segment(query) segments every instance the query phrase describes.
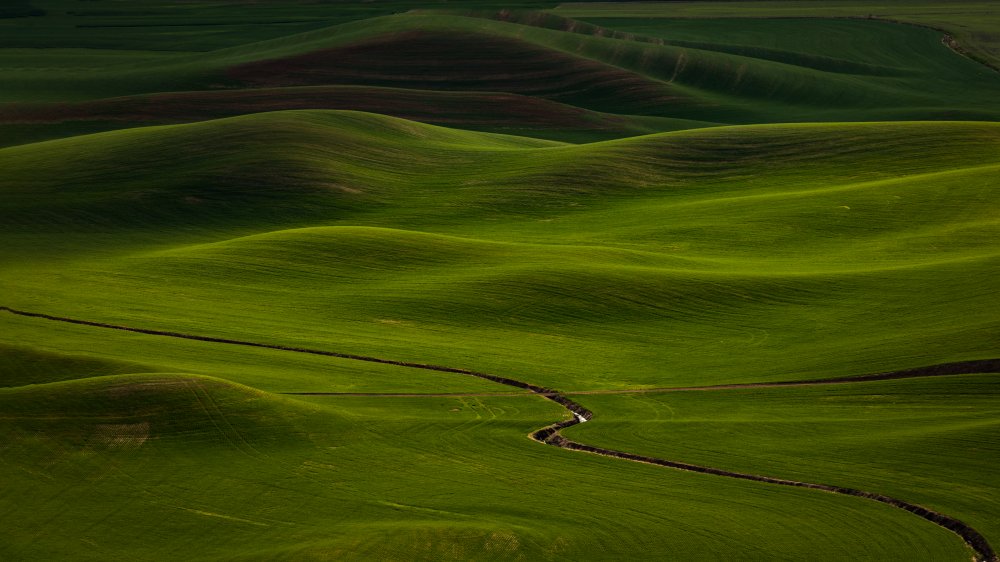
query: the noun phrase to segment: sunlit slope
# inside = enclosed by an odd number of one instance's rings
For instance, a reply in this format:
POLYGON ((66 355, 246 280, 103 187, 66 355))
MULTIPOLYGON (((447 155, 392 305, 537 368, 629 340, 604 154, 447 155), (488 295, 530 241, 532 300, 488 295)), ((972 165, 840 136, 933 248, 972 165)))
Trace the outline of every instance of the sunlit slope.
POLYGON ((552 449, 523 438, 528 431, 563 414, 555 404, 536 398, 340 398, 305 404, 213 378, 163 374, 102 378, 0 391, 3 487, 5 540, 0 548, 5 558, 142 559, 277 559, 281 560, 372 559, 568 558, 619 559, 637 551, 667 552, 686 559, 731 558, 752 554, 781 559, 863 557, 877 559, 901 555, 914 560, 964 559, 968 553, 955 535, 904 512, 865 500, 678 472, 552 449))
POLYGON ((677 133, 577 146, 448 130, 365 114, 295 112, 85 137, 0 151, 13 178, 3 186, 5 223, 12 241, 3 284, 15 307, 123 324, 249 339, 524 375, 533 381, 566 389, 725 382, 852 374, 995 355, 998 203, 994 186, 1000 129, 991 124, 925 123, 741 127, 677 133), (113 154, 135 165, 136 172, 99 164, 113 154), (59 163, 47 171, 34 164, 45 155, 59 163), (167 162, 162 150, 180 146, 179 157, 167 162), (153 199, 141 198, 154 181, 153 199))
POLYGON ((754 389, 619 396, 581 396, 577 398, 600 414, 593 423, 567 430, 567 434, 582 442, 712 466, 791 479, 803 479, 880 492, 951 514, 981 531, 993 544, 1000 540, 1000 504, 997 500, 1000 478, 994 462, 1000 452, 997 436, 1000 399, 997 392, 998 375, 967 376, 803 388, 754 389))
POLYGON ((199 124, 123 131, 5 149, 2 156, 7 164, 3 180, 5 223, 11 231, 24 230, 24 225, 64 231, 108 231, 149 228, 153 226, 223 226, 236 224, 260 228, 271 222, 334 220, 350 213, 377 211, 391 201, 404 202, 409 192, 439 175, 442 166, 461 165, 471 175, 470 165, 496 157, 502 166, 504 152, 531 147, 558 146, 554 143, 520 137, 470 133, 374 115, 348 112, 288 112, 257 115, 199 124))
MULTIPOLYGON (((934 30, 872 21, 820 20, 581 22, 541 13, 403 14, 403 0, 301 4, 270 0, 216 4, 152 0, 113 6, 78 0, 30 0, 50 14, 0 25, 0 524, 0 560, 624 560, 969 560, 971 553, 958 536, 911 513, 862 498, 681 471, 542 445, 528 434, 572 414, 543 396, 462 373, 467 368, 571 392, 595 417, 567 433, 582 442, 720 468, 883 493, 955 516, 1000 544, 996 374, 846 385, 664 392, 662 387, 836 377, 1000 356, 1000 123, 1000 77, 950 51, 934 30), (451 367, 455 373, 405 367, 392 360, 451 367), (333 358, 293 347, 354 355, 333 358)), ((646 3, 613 10, 663 8, 646 3)))
MULTIPOLYGON (((145 373, 184 373, 217 377, 272 392, 319 391, 323 392, 458 393, 488 393, 498 391, 497 384, 477 378, 334 358, 247 347, 214 345, 203 342, 154 336, 10 316, 3 318, 0 334, 0 387, 12 387, 114 375, 145 373)), ((392 319, 383 319, 383 323, 392 324, 392 319)), ((271 338, 286 336, 270 333, 271 338)))
MULTIPOLYGON (((178 226, 252 226, 257 232, 272 224, 366 218, 382 226, 412 226, 422 220, 439 230, 461 228, 469 219, 563 219, 537 227, 558 232, 567 218, 601 212, 606 205, 632 201, 713 205, 755 200, 740 197, 848 195, 854 185, 887 192, 892 186, 870 183, 891 180, 929 182, 928 191, 943 180, 1000 162, 1000 128, 986 123, 897 123, 737 127, 659 135, 578 146, 517 137, 465 132, 363 113, 302 111, 254 115, 190 125, 130 130, 0 150, 5 175, 1 181, 3 224, 10 232, 147 230, 156 223, 178 226)), ((489 222, 476 224, 473 233, 491 229, 489 222)), ((857 210, 837 215, 858 221, 857 210)), ((978 186, 979 198, 989 196, 988 186, 978 186)), ((629 216, 617 220, 619 228, 628 225, 629 216)))
MULTIPOLYGON (((567 249, 454 243, 431 236, 390 230, 373 233, 334 227, 331 232, 283 232, 221 244, 96 263, 62 273, 66 286, 45 281, 42 273, 9 282, 17 306, 134 325, 206 335, 239 336, 254 340, 461 366, 503 373, 525 373, 546 384, 570 389, 646 385, 698 384, 852 374, 995 355, 997 321, 992 307, 998 256, 951 258, 860 270, 771 270, 759 261, 731 261, 724 267, 689 267, 683 260, 596 248, 567 249)), ((303 390, 324 390, 314 379, 303 390)))

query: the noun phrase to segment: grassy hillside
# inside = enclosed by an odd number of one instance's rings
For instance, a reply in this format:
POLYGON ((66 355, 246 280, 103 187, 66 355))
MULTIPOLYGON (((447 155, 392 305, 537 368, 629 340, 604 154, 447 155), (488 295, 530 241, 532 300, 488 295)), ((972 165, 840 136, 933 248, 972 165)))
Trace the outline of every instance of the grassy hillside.
POLYGON ((3 215, 13 241, 3 282, 14 306, 115 323, 258 340, 525 375, 542 384, 569 389, 716 383, 843 375, 994 355, 996 320, 989 305, 995 288, 997 201, 992 186, 1000 130, 990 124, 803 125, 708 129, 579 146, 443 129, 365 114, 297 112, 99 135, 0 150, 8 174, 3 215), (162 146, 183 147, 184 160, 163 160, 162 146), (37 157, 61 162, 40 172, 37 157))
POLYGON ((0 76, 7 85, 0 97, 0 126, 8 131, 4 145, 145 124, 182 122, 277 109, 358 109, 460 127, 576 141, 590 141, 720 123, 927 119, 995 120, 998 116, 993 101, 1000 75, 952 52, 933 30, 873 21, 797 20, 793 26, 778 21, 712 20, 691 24, 668 20, 595 20, 626 31, 620 32, 543 14, 483 11, 468 15, 415 12, 378 17, 269 38, 243 34, 246 42, 197 52, 154 50, 154 46, 97 50, 73 48, 0 49, 0 76), (841 37, 839 41, 818 43, 816 37, 841 37))
POLYGON ((363 393, 418 393, 431 391, 438 393, 510 393, 495 384, 471 377, 461 377, 384 365, 256 349, 221 346, 206 348, 203 343, 168 339, 68 325, 57 325, 24 318, 8 317, 3 320, 4 329, 0 346, 0 385, 10 387, 124 374, 177 372, 218 377, 274 392, 300 392, 305 391, 363 393))
POLYGON ((145 560, 183 556, 195 559, 438 559, 501 558, 557 559, 587 557, 613 559, 638 551, 671 552, 683 557, 732 557, 754 552, 794 560, 817 550, 838 556, 962 558, 961 544, 946 532, 897 510, 822 493, 734 483, 557 451, 524 439, 525 432, 559 415, 557 406, 534 398, 444 399, 326 398, 307 405, 215 379, 174 374, 103 378, 0 391, 4 414, 0 426, 5 446, 0 468, 5 481, 3 521, 8 538, 0 548, 6 557, 98 559, 121 556, 145 560), (610 506, 621 514, 613 520, 602 515, 610 506), (876 524, 883 531, 875 536, 865 531, 876 524))
POLYGON ((873 18, 849 19, 859 3, 726 3, 724 18, 715 3, 565 5, 543 2, 380 2, 31 0, 0 10, 0 482, 0 560, 625 560, 975 560, 990 562, 1000 540, 995 373, 861 383, 683 390, 676 387, 825 379, 1000 357, 1000 247, 999 74, 957 52, 956 43, 987 49, 991 15, 982 3, 955 3, 947 14, 918 0, 874 7, 873 18), (945 39, 940 30, 885 21, 892 14, 969 26, 945 39), (552 423, 580 442, 624 452, 602 456, 565 448, 552 423), (703 466, 690 473, 670 460, 703 466))
POLYGON ((810 478, 830 484, 876 490, 952 514, 973 525, 994 542, 1000 540, 998 489, 1000 476, 989 460, 997 455, 997 376, 984 375, 790 389, 735 390, 616 396, 579 396, 579 401, 604 414, 593 423, 569 429, 566 434, 584 442, 730 469, 787 478, 810 478))

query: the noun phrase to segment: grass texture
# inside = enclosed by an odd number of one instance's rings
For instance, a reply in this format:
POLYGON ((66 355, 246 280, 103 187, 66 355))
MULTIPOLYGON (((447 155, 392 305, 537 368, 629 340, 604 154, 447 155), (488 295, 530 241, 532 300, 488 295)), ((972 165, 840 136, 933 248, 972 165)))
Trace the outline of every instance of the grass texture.
POLYGON ((0 391, 4 409, 4 503, 33 507, 3 510, 8 539, 1 548, 7 555, 89 559, 123 556, 139 559, 169 558, 181 555, 194 559, 457 559, 480 558, 564 559, 585 556, 613 559, 636 552, 666 552, 687 558, 755 553, 793 560, 820 551, 832 557, 862 552, 882 558, 900 554, 958 559, 964 555, 960 544, 944 531, 895 509, 827 494, 736 483, 559 451, 523 439, 526 432, 560 413, 555 405, 531 398, 449 399, 328 399, 308 405, 216 379, 189 376, 140 375, 100 378, 0 391), (610 508, 622 514, 611 521, 603 515, 610 508), (44 532, 58 526, 59 536, 44 532))
POLYGON ((994 543, 1000 538, 997 515, 1000 511, 995 494, 998 474, 987 459, 995 457, 998 445, 996 438, 997 410, 996 375, 972 375, 960 377, 813 387, 631 395, 627 396, 582 396, 578 398, 589 407, 606 414, 594 422, 567 430, 567 435, 591 443, 730 469, 787 478, 806 478, 912 498, 916 503, 953 514, 981 531, 994 543))
MULTIPOLYGON (((857 3, 742 3, 719 18, 714 3, 575 5, 518 3, 296 2, 183 3, 34 0, 0 11, 0 306, 103 323, 475 370, 564 391, 594 412, 593 420, 566 430, 578 442, 729 470, 869 490, 941 511, 1000 543, 996 375, 985 374, 820 386, 664 392, 650 389, 836 377, 1000 356, 996 294, 1000 291, 1000 130, 996 103, 1000 74, 955 51, 938 30, 883 21, 898 18, 948 30, 976 58, 990 57, 981 2, 947 12, 920 2, 898 3, 856 20, 857 3)), ((538 395, 463 374, 144 334, 0 313, 0 560, 570 560, 969 560, 971 552, 956 535, 905 511, 860 498, 685 472, 544 446, 527 435, 571 415, 538 395)))
MULTIPOLYGON (((5 247, 0 283, 12 306, 108 322, 478 369, 572 391, 773 380, 855 374, 995 355, 996 199, 992 186, 1000 129, 990 123, 889 123, 721 127, 581 145, 449 129, 356 112, 297 111, 107 133, 1 149, 5 247)), ((405 551, 422 558, 623 556, 652 548, 692 558, 766 554, 769 558, 842 557, 957 559, 966 556, 956 537, 900 511, 854 499, 673 472, 541 447, 524 436, 563 415, 554 405, 468 377, 131 334, 4 315, 1 345, 4 381, 5 505, 33 505, 31 514, 10 510, 8 555, 159 558, 194 552, 205 558, 399 557, 405 551), (325 396, 290 400, 272 392, 461 393, 468 396, 410 397, 325 396), (66 501, 102 516, 98 525, 65 511, 66 501), (41 510, 18 494, 29 489, 53 499, 41 510), (68 531, 61 540, 46 532, 54 521, 68 531)), ((750 466, 711 453, 713 433, 693 424, 681 460, 872 488, 942 509, 994 533, 976 499, 995 497, 995 483, 987 477, 973 490, 944 466, 904 486, 886 483, 941 457, 900 456, 879 470, 827 471, 821 452, 805 467, 784 465, 816 435, 781 442, 782 452, 750 466), (940 480, 936 494, 920 491, 940 480)), ((578 430, 582 438, 673 458, 672 442, 617 397, 586 396, 599 418, 578 430)), ((785 410, 762 403, 748 415, 754 431, 769 431, 768 417, 785 410)), ((899 429, 918 437, 943 424, 900 416, 899 429)), ((969 475, 995 458, 984 444, 967 450, 969 475)), ((985 438, 985 425, 957 420, 960 441, 985 438)), ((854 445, 853 459, 869 458, 875 435, 854 445)), ((828 416, 855 420, 852 403, 828 416)), ((774 389, 775 400, 814 401, 774 389)), ((768 441, 744 435, 743 448, 768 441)))
POLYGON ((579 146, 443 129, 367 114, 293 111, 198 124, 106 134, 0 150, 6 171, 4 221, 12 240, 1 281, 17 307, 105 321, 219 336, 245 335, 280 343, 526 375, 562 390, 740 382, 853 374, 990 356, 997 322, 987 305, 995 289, 997 201, 991 185, 999 130, 993 124, 923 123, 738 127, 674 133, 579 146), (190 157, 164 159, 164 145, 190 157), (38 157, 60 163, 39 171, 38 157))

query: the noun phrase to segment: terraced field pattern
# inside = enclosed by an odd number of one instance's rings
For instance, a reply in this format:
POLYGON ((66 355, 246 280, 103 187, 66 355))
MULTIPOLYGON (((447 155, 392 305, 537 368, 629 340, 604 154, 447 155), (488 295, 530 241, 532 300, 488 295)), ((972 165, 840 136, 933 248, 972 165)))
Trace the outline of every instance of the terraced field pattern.
POLYGON ((29 0, 3 3, 0 18, 0 561, 288 560, 840 560, 996 562, 1000 535, 1000 203, 1000 21, 993 1, 671 3, 407 2, 29 0))

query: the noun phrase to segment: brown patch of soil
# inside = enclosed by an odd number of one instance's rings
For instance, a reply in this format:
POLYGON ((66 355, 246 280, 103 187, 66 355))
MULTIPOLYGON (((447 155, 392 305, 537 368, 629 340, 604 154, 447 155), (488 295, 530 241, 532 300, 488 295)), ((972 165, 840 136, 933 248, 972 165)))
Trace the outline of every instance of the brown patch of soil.
POLYGON ((105 448, 130 450, 139 448, 148 440, 150 433, 150 422, 141 422, 130 424, 101 424, 96 426, 92 442, 105 448))
POLYGON ((604 106, 612 105, 665 103, 677 100, 666 84, 620 68, 513 39, 473 33, 443 33, 410 31, 383 36, 348 46, 317 51, 284 58, 246 63, 230 68, 227 73, 230 79, 255 87, 294 86, 326 84, 357 84, 431 90, 509 92, 560 100, 585 100, 589 103, 604 106))
POLYGON ((183 92, 116 98, 75 103, 26 104, 0 104, 0 124, 53 124, 69 122, 117 122, 125 124, 181 123, 278 110, 316 109, 353 110, 382 114, 439 125, 616 130, 623 128, 624 119, 590 112, 573 106, 533 97, 509 93, 421 91, 359 86, 314 86, 300 87, 183 92))

